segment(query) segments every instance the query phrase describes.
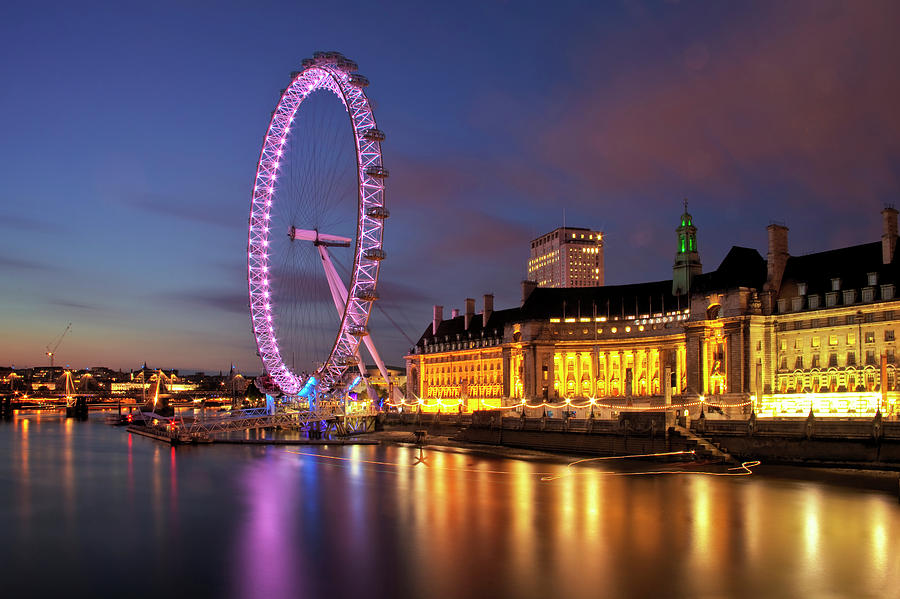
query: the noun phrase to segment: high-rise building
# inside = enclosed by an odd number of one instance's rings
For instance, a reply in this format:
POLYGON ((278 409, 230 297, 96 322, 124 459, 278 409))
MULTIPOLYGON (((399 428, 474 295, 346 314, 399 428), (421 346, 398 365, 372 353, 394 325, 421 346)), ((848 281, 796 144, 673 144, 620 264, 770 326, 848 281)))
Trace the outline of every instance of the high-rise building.
POLYGON ((603 236, 601 232, 579 227, 561 227, 532 241, 530 258, 528 264, 528 278, 540 287, 589 287, 602 286, 604 282, 603 236))

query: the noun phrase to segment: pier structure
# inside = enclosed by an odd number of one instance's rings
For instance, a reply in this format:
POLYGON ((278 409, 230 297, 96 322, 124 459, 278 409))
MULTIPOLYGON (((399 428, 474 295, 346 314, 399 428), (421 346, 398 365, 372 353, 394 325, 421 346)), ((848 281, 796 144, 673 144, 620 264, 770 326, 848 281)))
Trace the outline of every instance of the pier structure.
POLYGON ((202 443, 214 443, 216 435, 256 429, 271 428, 306 431, 310 439, 320 439, 324 434, 333 433, 339 436, 374 431, 375 413, 363 413, 347 414, 324 407, 310 410, 292 410, 274 411, 267 407, 231 411, 186 419, 181 415, 166 417, 150 412, 138 412, 127 431, 175 444, 202 443))

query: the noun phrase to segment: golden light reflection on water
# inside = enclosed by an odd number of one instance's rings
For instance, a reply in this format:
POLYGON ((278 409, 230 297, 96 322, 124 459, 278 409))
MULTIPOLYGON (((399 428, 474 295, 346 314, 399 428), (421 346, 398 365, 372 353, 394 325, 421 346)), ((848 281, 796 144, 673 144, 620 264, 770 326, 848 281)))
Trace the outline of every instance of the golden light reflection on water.
POLYGON ((703 478, 691 481, 692 485, 691 494, 694 499, 692 503, 693 514, 692 539, 692 557, 699 563, 706 560, 711 550, 710 537, 711 528, 710 523, 710 488, 712 481, 703 478))
POLYGON ((760 504, 760 492, 758 487, 752 485, 748 485, 742 489, 744 497, 742 504, 741 517, 745 523, 745 528, 746 532, 745 537, 746 544, 745 549, 746 558, 749 560, 758 560, 761 556, 760 549, 762 545, 761 535, 763 534, 762 526, 763 522, 762 507, 760 504))
POLYGON ((891 518, 893 510, 877 497, 872 496, 863 509, 868 516, 871 532, 868 541, 870 546, 871 558, 868 560, 871 566, 871 581, 873 585, 882 585, 886 583, 891 571, 896 571, 900 566, 900 553, 897 549, 895 540, 900 530, 895 519, 891 518))
POLYGON ((22 418, 13 424, 19 424, 18 431, 20 437, 19 446, 20 456, 18 477, 19 501, 19 505, 22 511, 22 521, 25 526, 30 522, 31 510, 31 489, 30 466, 30 457, 31 453, 29 429, 30 424, 28 418, 22 418))
POLYGON ((511 463, 513 487, 510 508, 512 519, 511 524, 507 529, 510 533, 508 543, 512 549, 511 554, 513 563, 512 567, 517 570, 532 567, 536 559, 537 548, 532 541, 534 512, 535 508, 535 480, 532 465, 521 461, 511 463))
MULTIPOLYGON (((575 469, 564 464, 540 464, 523 460, 502 460, 461 452, 390 447, 384 457, 374 460, 370 448, 359 448, 341 455, 324 455, 314 452, 288 451, 313 461, 351 461, 366 471, 392 472, 398 488, 413 491, 399 494, 397 506, 409 513, 413 545, 428 548, 427 557, 416 555, 416 577, 428 571, 427 582, 437 595, 452 594, 459 570, 436 569, 435 564, 458 564, 474 577, 514 578, 536 567, 558 583, 546 592, 578 594, 612 576, 663 561, 657 575, 684 582, 702 594, 723 594, 735 578, 750 586, 756 578, 736 565, 747 562, 766 563, 772 548, 766 547, 771 495, 765 484, 751 484, 749 493, 742 481, 750 479, 723 469, 704 470, 702 464, 680 472, 661 470, 658 464, 646 463, 645 471, 632 464, 629 471, 608 462, 584 464, 575 469), (570 566, 589 561, 591 572, 568 576, 570 566), (489 539, 490 560, 475 539, 489 539)), ((822 509, 813 496, 807 510, 798 569, 806 569, 815 556, 814 546, 823 543, 819 520, 822 509)), ((650 580, 633 582, 639 594, 650 580)), ((525 585, 522 592, 535 590, 525 585)))
POLYGON ((817 489, 809 489, 804 502, 803 515, 803 550, 804 562, 802 566, 805 571, 814 575, 818 573, 820 566, 820 524, 819 520, 821 507, 817 489))
POLYGON ((65 520, 67 525, 71 526, 77 516, 76 514, 75 469, 74 465, 75 457, 73 447, 73 433, 74 421, 70 418, 66 418, 63 427, 63 443, 62 454, 63 470, 62 474, 63 486, 65 520))

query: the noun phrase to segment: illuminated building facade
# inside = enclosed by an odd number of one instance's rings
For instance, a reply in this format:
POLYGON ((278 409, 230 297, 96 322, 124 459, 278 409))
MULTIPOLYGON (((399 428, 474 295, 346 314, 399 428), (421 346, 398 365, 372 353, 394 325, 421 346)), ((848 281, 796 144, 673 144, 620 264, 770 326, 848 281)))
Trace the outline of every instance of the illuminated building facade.
POLYGON ((583 228, 571 227, 562 227, 533 240, 528 265, 528 278, 542 287, 589 287, 604 285, 604 268, 603 237, 601 232, 583 228))
POLYGON ((786 226, 769 225, 766 259, 756 249, 733 247, 715 271, 701 273, 698 255, 678 260, 683 242, 686 255, 696 251, 696 231, 686 210, 677 232, 678 246, 672 280, 627 285, 568 288, 539 287, 533 282, 524 282, 521 307, 493 312, 493 296, 485 296, 484 311, 475 315, 474 300, 466 300, 466 313, 444 320, 441 306, 436 306, 433 320, 407 358, 407 399, 430 411, 529 405, 610 404, 661 405, 669 387, 673 404, 724 406, 729 415, 790 416, 873 416, 877 410, 893 415, 900 407, 900 389, 896 369, 896 337, 900 324, 900 299, 895 299, 900 267, 894 257, 897 237, 897 210, 884 209, 882 241, 801 256, 789 256, 786 226))
POLYGON ((872 415, 879 408, 886 413, 896 413, 900 396, 896 371, 896 334, 900 328, 900 301, 896 297, 899 264, 895 254, 897 239, 897 211, 890 206, 882 211, 882 241, 796 257, 787 254, 787 228, 770 225, 771 322, 767 324, 771 343, 757 360, 767 362, 760 386, 764 389, 758 407, 760 414, 776 416, 806 414, 812 409, 815 414, 872 415))
POLYGON ((475 314, 475 299, 466 299, 464 315, 454 310, 450 319, 443 320, 443 306, 435 306, 433 322, 420 339, 413 354, 407 357, 407 396, 427 397, 433 411, 462 409, 467 412, 491 405, 499 405, 503 398, 516 397, 515 382, 504 368, 504 334, 510 319, 518 314, 518 309, 493 312, 493 295, 485 295, 482 312, 475 314))

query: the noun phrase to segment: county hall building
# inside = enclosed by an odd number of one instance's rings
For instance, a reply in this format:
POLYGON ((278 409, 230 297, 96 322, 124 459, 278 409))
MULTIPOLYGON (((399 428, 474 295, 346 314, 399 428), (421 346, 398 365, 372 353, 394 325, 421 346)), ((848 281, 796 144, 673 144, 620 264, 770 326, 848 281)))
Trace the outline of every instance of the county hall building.
POLYGON ((627 285, 562 287, 539 286, 537 281, 524 281, 521 306, 494 311, 492 295, 485 295, 479 312, 473 299, 466 299, 464 311, 453 310, 445 320, 442 306, 435 306, 433 319, 406 358, 408 403, 420 401, 423 411, 470 411, 511 405, 594 401, 598 405, 662 405, 669 385, 674 405, 695 404, 701 398, 710 405, 740 407, 739 413, 756 412, 759 417, 800 415, 871 416, 878 410, 893 415, 900 392, 896 375, 896 340, 900 303, 894 296, 898 280, 897 211, 892 206, 882 210, 882 241, 800 256, 789 255, 787 226, 769 225, 767 254, 764 258, 754 249, 733 246, 715 270, 703 273, 693 219, 686 209, 679 222, 672 279, 627 285))

